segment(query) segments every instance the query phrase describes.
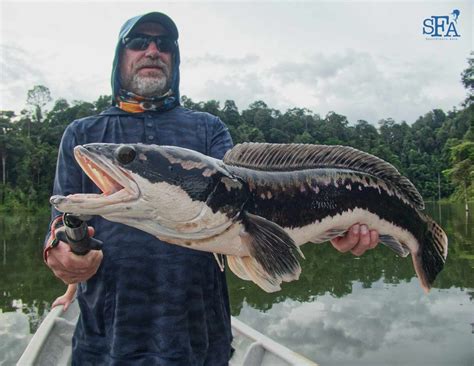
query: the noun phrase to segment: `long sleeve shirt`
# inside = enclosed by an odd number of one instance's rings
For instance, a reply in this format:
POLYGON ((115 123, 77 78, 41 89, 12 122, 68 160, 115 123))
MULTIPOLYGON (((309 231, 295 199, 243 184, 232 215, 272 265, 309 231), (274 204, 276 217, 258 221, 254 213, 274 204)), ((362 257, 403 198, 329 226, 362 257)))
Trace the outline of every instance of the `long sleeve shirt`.
MULTIPOLYGON (((108 221, 100 217, 95 217, 88 223, 95 228, 95 237, 103 241, 103 260, 97 273, 90 280, 79 284, 77 298, 82 312, 73 337, 73 364, 146 365, 226 365, 230 356, 231 331, 229 303, 225 275, 220 270, 212 254, 168 244, 147 233, 125 225, 108 221)), ((178 146, 194 150, 216 158, 221 158, 232 145, 230 134, 220 119, 207 113, 193 111, 179 106, 167 111, 161 112, 127 113, 116 107, 112 107, 98 115, 74 121, 66 128, 61 142, 54 185, 54 194, 101 193, 81 169, 74 159, 73 148, 77 145, 95 142, 120 143, 139 143, 178 146)), ((53 209, 53 217, 61 214, 53 209)))

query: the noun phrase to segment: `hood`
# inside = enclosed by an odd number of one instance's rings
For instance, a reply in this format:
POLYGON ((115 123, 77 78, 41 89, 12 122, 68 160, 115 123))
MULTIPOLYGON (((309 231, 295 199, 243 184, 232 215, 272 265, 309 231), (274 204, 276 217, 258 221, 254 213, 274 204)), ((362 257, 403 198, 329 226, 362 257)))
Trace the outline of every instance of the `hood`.
MULTIPOLYGON (((120 30, 119 37, 115 52, 113 63, 111 79, 112 91, 112 105, 116 105, 116 99, 121 88, 120 77, 120 58, 124 44, 124 40, 138 24, 146 22, 153 22, 160 23, 168 32, 170 36, 177 40, 178 40, 179 34, 176 26, 172 19, 160 12, 153 12, 134 17, 126 21, 120 30)), ((164 110, 168 110, 180 104, 179 83, 180 76, 179 71, 180 59, 179 46, 178 44, 174 58, 171 86, 173 93, 174 94, 166 99, 162 108, 164 110)))

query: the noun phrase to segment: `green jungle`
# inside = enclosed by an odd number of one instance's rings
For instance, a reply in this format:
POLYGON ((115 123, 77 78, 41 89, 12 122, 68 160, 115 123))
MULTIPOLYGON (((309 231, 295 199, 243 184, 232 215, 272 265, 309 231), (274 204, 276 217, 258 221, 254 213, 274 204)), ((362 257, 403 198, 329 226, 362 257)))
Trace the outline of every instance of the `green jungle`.
MULTIPOLYGON (((415 121, 396 121, 391 118, 374 121, 349 121, 345 116, 332 111, 323 117, 306 108, 295 107, 283 112, 269 107, 264 101, 258 100, 249 105, 247 109, 240 111, 233 100, 227 100, 222 107, 218 101, 194 102, 190 97, 182 96, 181 103, 185 107, 218 115, 228 127, 235 143, 247 141, 278 143, 302 143, 340 145, 348 145, 375 155, 389 162, 412 181, 426 200, 445 200, 460 202, 474 201, 474 53, 470 54, 467 68, 460 74, 460 81, 467 90, 467 98, 460 102, 460 107, 447 111, 436 109, 429 111, 415 121)), ((33 211, 47 209, 52 188, 58 148, 63 131, 73 120, 99 113, 110 105, 111 96, 100 96, 95 102, 77 101, 70 102, 61 98, 53 101, 49 89, 42 85, 37 85, 27 92, 26 108, 17 115, 12 111, 0 110, 0 152, 2 171, 2 178, 0 182, 0 211, 6 212, 21 211, 33 211), (52 105, 51 110, 46 110, 46 105, 52 105)))

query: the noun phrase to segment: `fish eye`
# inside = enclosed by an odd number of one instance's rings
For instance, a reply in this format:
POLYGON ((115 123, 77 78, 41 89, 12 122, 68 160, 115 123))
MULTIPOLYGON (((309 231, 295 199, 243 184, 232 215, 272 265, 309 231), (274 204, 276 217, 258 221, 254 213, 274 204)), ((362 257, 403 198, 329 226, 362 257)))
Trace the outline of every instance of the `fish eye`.
POLYGON ((130 146, 125 145, 118 148, 116 152, 116 157, 118 161, 122 164, 128 164, 132 162, 135 158, 136 156, 136 152, 134 148, 130 146))

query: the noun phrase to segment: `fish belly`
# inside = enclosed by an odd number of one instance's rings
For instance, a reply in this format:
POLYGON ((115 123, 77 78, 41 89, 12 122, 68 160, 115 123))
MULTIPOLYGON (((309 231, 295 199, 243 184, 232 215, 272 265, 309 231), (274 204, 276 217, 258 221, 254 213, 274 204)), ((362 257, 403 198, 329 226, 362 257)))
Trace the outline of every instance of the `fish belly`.
POLYGON ((387 235, 396 238, 410 249, 410 252, 416 251, 418 247, 418 242, 412 233, 404 228, 383 219, 377 215, 361 208, 354 208, 335 215, 318 220, 311 224, 306 225, 302 227, 290 228, 284 228, 295 242, 299 246, 309 242, 314 243, 321 243, 332 239, 338 236, 343 236, 352 225, 357 224, 362 224, 367 225, 370 230, 376 230, 381 235, 387 235))

